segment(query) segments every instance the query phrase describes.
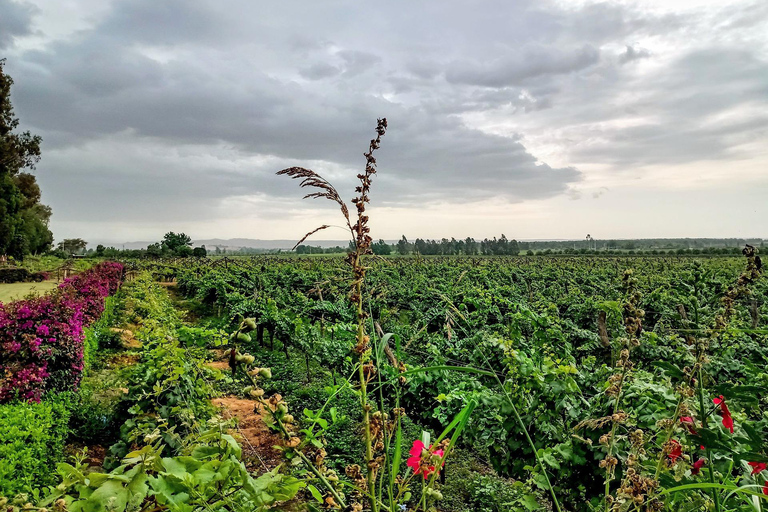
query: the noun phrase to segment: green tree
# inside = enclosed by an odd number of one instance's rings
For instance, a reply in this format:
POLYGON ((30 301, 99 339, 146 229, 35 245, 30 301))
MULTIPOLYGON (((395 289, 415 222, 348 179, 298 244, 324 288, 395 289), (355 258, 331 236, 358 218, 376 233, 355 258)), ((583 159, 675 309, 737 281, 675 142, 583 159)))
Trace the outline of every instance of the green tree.
POLYGON ((372 244, 371 248, 374 254, 379 255, 391 255, 391 249, 390 245, 386 243, 382 238, 379 241, 372 244))
POLYGON ((52 212, 49 206, 38 203, 29 208, 22 209, 20 215, 21 220, 20 233, 26 240, 29 252, 37 254, 50 250, 53 243, 53 235, 49 227, 49 221, 52 212))
MULTIPOLYGON (((24 229, 25 220, 22 216, 22 211, 31 198, 25 198, 19 187, 17 177, 22 169, 33 169, 40 158, 40 147, 41 138, 28 132, 14 133, 20 122, 14 115, 10 97, 10 90, 14 80, 4 72, 5 59, 0 59, 0 254, 10 254, 16 257, 22 257, 31 247, 24 229)), ((37 202, 33 199, 32 204, 37 202)))
POLYGON ((398 254, 403 255, 407 255, 410 251, 410 245, 405 235, 402 235, 402 237, 400 241, 398 241, 397 246, 397 250, 398 254))
POLYGON ((163 236, 162 245, 169 250, 177 254, 181 250, 186 253, 186 250, 180 249, 183 247, 189 248, 192 244, 192 240, 188 235, 181 233, 168 232, 163 236))
POLYGON ((85 250, 87 246, 87 242, 80 238, 76 238, 72 239, 65 239, 58 244, 57 248, 69 254, 74 254, 85 250))
POLYGON ((157 258, 161 257, 163 254, 163 245, 159 243, 154 243, 147 246, 146 252, 147 256, 157 258))
POLYGON ((174 253, 177 256, 185 258, 193 255, 193 250, 190 246, 184 245, 182 245, 175 250, 174 253))

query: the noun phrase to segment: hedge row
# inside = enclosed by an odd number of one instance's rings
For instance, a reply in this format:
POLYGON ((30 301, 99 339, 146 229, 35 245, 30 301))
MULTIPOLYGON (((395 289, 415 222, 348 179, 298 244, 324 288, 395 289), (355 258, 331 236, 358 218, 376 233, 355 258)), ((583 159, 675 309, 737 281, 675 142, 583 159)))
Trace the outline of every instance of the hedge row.
POLYGON ((54 483, 55 477, 54 466, 62 459, 64 444, 69 432, 70 410, 67 397, 63 395, 52 395, 40 403, 20 403, 0 405, 0 495, 10 496, 54 483))
POLYGON ((65 281, 53 292, 44 296, 0 305, 0 403, 16 399, 38 403, 46 391, 66 391, 76 389, 83 371, 84 327, 95 321, 104 309, 105 298, 117 290, 123 276, 123 265, 112 262, 106 262, 97 265, 79 275, 65 281))
POLYGON ((28 269, 20 267, 10 267, 8 268, 0 268, 0 283, 35 282, 42 282, 48 278, 48 274, 45 272, 30 272, 28 269))

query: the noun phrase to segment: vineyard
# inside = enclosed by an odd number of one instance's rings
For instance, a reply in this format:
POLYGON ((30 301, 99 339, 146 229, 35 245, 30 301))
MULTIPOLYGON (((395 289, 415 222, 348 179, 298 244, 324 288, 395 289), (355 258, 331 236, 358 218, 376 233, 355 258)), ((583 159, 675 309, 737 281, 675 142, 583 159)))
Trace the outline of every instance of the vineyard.
POLYGON ((0 467, 0 493, 10 509, 105 510, 293 510, 297 509, 486 511, 695 510, 761 511, 766 504, 768 349, 766 343, 768 286, 755 253, 746 248, 745 256, 697 260, 682 257, 584 258, 361 258, 362 279, 357 279, 343 258, 249 258, 124 262, 122 289, 96 279, 111 267, 98 266, 75 279, 79 290, 91 299, 78 306, 61 294, 3 306, 4 394, 0 467), (83 335, 67 331, 73 351, 11 345, 64 324, 33 313, 57 305, 55 310, 81 319, 83 335), (104 315, 93 305, 111 293, 104 315))

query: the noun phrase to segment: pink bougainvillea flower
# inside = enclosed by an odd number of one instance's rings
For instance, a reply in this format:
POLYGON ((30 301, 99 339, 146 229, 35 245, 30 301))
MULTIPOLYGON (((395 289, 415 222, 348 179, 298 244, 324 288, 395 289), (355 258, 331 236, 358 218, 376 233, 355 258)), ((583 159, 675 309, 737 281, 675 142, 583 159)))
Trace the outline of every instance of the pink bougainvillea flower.
POLYGON ((698 475, 701 469, 705 464, 706 463, 706 459, 700 458, 692 465, 691 474, 694 475, 698 475))
POLYGON ((423 442, 419 440, 415 440, 413 445, 409 452, 411 456, 407 461, 407 465, 415 470, 418 468, 420 458, 425 446, 423 442))
POLYGON ((722 394, 717 398, 713 399, 714 404, 720 406, 722 417, 723 417, 722 422, 723 426, 730 431, 732 435, 734 432, 734 422, 728 407, 722 394))
POLYGON ((685 416, 680 418, 680 421, 692 435, 697 435, 698 433, 695 429, 695 422, 693 418, 689 416, 685 416))
POLYGON ((440 449, 432 451, 432 446, 427 449, 422 441, 415 440, 409 452, 411 456, 407 462, 407 466, 412 468, 415 475, 422 474, 425 480, 426 480, 430 474, 434 473, 436 470, 435 466, 429 460, 432 455, 436 455, 442 458, 444 454, 444 450, 440 449))
POLYGON ((64 391, 77 389, 83 371, 83 329, 97 319, 104 310, 104 298, 118 289, 123 273, 123 266, 117 263, 107 262, 99 264, 61 284, 58 289, 44 296, 0 304, 0 403, 17 399, 39 402, 44 393, 49 390, 64 391))
POLYGON ((763 462, 749 462, 748 464, 753 468, 751 474, 751 475, 755 475, 767 469, 768 469, 768 464, 763 462))
POLYGON ((668 456, 673 464, 682 456, 682 447, 677 440, 671 440, 672 447, 669 452, 668 456))

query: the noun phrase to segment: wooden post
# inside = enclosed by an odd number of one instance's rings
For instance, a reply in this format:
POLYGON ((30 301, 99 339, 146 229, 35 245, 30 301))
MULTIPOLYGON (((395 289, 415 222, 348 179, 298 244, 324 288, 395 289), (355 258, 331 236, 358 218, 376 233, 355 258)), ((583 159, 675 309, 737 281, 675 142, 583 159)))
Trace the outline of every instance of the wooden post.
POLYGON ((598 314, 598 332, 603 346, 607 348, 611 347, 610 338, 607 329, 607 325, 606 320, 607 316, 605 311, 600 310, 598 314))
POLYGON ((750 302, 750 313, 752 320, 752 329, 754 330, 758 328, 759 320, 759 314, 757 300, 753 297, 750 302))

